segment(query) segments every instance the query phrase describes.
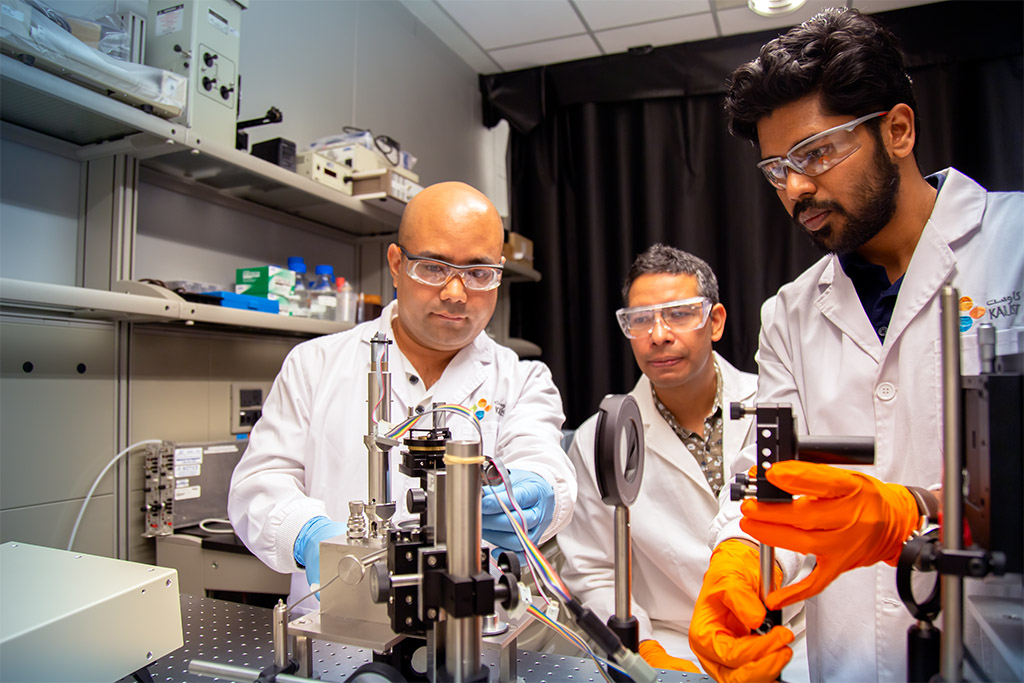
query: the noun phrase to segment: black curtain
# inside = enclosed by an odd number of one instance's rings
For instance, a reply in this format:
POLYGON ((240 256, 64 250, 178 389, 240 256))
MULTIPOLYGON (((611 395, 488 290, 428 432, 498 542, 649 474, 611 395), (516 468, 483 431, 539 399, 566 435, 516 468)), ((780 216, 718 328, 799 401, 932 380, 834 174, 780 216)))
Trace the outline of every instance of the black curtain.
MULTIPOLYGON (((754 371, 761 302, 821 256, 791 222, 773 191, 755 168, 758 152, 747 143, 728 136, 722 104, 725 78, 736 66, 755 57, 761 45, 780 32, 775 31, 665 47, 481 77, 485 122, 491 126, 504 117, 511 123, 510 156, 512 229, 534 240, 535 268, 543 274, 540 283, 514 285, 512 333, 538 343, 561 391, 569 427, 575 427, 594 412, 603 394, 627 392, 640 376, 627 341, 619 331, 612 312, 622 305, 621 286, 634 257, 656 241, 679 247, 704 258, 716 272, 728 315, 724 339, 715 348, 738 367, 754 371)), ((1022 34, 1024 3, 1014 2, 945 2, 876 15, 901 38, 919 105, 918 162, 926 174, 953 165, 991 190, 1024 190, 1024 80, 1022 76, 1022 34)))

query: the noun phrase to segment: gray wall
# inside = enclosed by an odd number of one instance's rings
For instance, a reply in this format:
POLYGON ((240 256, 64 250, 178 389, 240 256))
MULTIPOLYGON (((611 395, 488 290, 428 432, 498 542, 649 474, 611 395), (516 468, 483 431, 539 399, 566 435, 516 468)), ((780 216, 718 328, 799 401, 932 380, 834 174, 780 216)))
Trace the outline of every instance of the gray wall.
MULTIPOLYGON (((184 442, 228 439, 229 383, 239 381, 271 381, 297 337, 203 330, 160 324, 133 325, 129 333, 113 322, 80 322, 42 313, 7 312, 0 319, 0 445, 0 542, 15 540, 64 548, 85 493, 120 444, 154 437, 184 442)), ((416 168, 424 184, 455 178, 484 188, 492 180, 493 136, 481 127, 476 75, 397 1, 255 0, 243 13, 241 35, 242 119, 259 117, 273 104, 285 112, 283 124, 250 129, 251 142, 281 136, 302 146, 354 124, 394 138, 421 160, 416 168)), ((133 276, 231 284, 236 266, 284 262, 288 255, 303 255, 308 263, 331 262, 341 274, 366 281, 369 291, 383 291, 381 240, 354 239, 342 233, 229 200, 198 199, 185 187, 145 173, 139 187, 133 276)), ((83 166, 57 149, 40 149, 4 138, 0 142, 0 276, 70 285, 82 281, 83 166)), ((141 455, 132 455, 127 475, 108 474, 97 488, 78 534, 76 550, 152 562, 152 544, 141 539, 141 455), (118 549, 115 508, 126 495, 130 512, 127 548, 118 549)), ((144 11, 144 4, 122 1, 119 7, 144 11)))

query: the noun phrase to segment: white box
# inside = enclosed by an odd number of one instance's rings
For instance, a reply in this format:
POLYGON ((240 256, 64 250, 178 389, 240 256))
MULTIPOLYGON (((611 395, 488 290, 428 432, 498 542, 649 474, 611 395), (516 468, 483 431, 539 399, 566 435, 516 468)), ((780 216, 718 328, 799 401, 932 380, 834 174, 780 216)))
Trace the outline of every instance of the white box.
POLYGON ((114 681, 135 672, 183 645, 178 579, 176 570, 9 541, 0 548, 0 681, 114 681))
POLYGON ((330 159, 314 151, 307 151, 296 156, 296 173, 300 174, 328 187, 347 194, 352 195, 351 175, 353 171, 346 166, 330 159))

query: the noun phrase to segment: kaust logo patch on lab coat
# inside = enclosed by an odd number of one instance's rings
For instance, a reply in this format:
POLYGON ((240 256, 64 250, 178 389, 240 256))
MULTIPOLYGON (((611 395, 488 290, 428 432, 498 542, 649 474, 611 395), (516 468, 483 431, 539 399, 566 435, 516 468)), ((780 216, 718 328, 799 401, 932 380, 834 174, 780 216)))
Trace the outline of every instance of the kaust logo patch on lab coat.
POLYGON ((478 420, 482 420, 488 413, 493 412, 499 415, 504 415, 505 404, 496 403, 492 405, 485 399, 481 398, 474 404, 472 404, 471 409, 478 420))
POLYGON ((983 305, 974 301, 970 296, 962 296, 959 301, 960 319, 960 332, 968 332, 977 321, 993 321, 1006 317, 1016 316, 1020 311, 1021 290, 1013 290, 1004 296, 986 300, 983 305))

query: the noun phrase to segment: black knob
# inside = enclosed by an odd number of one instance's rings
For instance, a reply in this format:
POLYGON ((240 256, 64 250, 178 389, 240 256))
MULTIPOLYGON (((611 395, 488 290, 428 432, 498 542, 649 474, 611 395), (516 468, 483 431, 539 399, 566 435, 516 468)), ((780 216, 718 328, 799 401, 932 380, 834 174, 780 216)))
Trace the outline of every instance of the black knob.
POLYGON ((206 91, 211 91, 216 83, 216 79, 212 79, 208 77, 203 77, 202 84, 206 91))
POLYGON ((736 402, 732 402, 730 405, 730 419, 736 420, 741 419, 745 415, 746 411, 742 403, 736 402))
POLYGON ((410 513, 418 514, 426 511, 428 499, 425 491, 418 488, 414 488, 407 491, 407 506, 410 513))
POLYGON ((221 95, 224 100, 229 100, 233 91, 234 91, 234 87, 222 86, 221 85, 220 92, 221 95))
POLYGON ((734 501, 738 501, 744 499, 746 495, 745 486, 741 484, 733 482, 730 486, 730 499, 734 501))
POLYGON ((204 52, 203 59, 204 63, 207 67, 211 67, 214 63, 218 56, 219 55, 208 53, 210 52, 204 52))
POLYGON ((504 572, 514 575, 517 579, 521 577, 521 566, 517 554, 513 552, 504 551, 499 554, 497 561, 498 567, 504 572))
POLYGON ((389 571, 387 565, 382 562, 371 564, 371 570, 369 574, 371 600, 375 603, 379 604, 387 602, 390 595, 391 587, 391 581, 389 571))

